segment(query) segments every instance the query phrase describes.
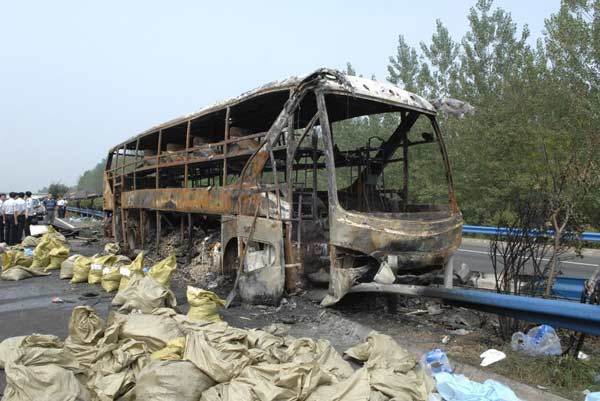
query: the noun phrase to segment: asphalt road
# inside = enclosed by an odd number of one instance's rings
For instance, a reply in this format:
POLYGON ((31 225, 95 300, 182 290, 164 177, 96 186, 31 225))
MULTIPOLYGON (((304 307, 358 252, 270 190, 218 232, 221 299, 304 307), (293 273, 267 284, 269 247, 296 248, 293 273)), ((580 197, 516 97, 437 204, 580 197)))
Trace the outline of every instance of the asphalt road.
MULTIPOLYGON (((458 251, 456 252, 454 262, 457 269, 462 263, 466 263, 471 271, 478 271, 482 272, 493 273, 493 270, 488 251, 487 241, 465 238, 458 251)), ((560 269, 562 276, 580 278, 589 278, 594 271, 600 266, 600 252, 597 250, 584 250, 584 257, 580 258, 573 255, 567 255, 561 260, 560 269)))

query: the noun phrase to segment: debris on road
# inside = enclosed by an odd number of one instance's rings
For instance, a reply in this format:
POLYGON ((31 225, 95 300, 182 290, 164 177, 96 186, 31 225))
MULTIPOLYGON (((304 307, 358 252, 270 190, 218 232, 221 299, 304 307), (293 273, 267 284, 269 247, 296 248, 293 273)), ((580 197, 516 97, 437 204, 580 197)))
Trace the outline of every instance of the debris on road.
POLYGON ((450 373, 454 370, 450 363, 448 358, 446 354, 443 350, 439 349, 433 349, 423 356, 421 360, 421 364, 432 374, 436 374, 441 372, 445 372, 450 373))
POLYGON ((483 383, 474 382, 462 375, 455 375, 444 372, 435 375, 436 385, 437 390, 445 401, 470 401, 474 400, 481 401, 520 401, 512 390, 506 386, 493 380, 487 380, 483 383))
POLYGON ((480 355, 480 358, 483 358, 480 364, 480 366, 481 366, 485 367, 502 360, 506 358, 506 354, 504 352, 494 349, 489 349, 485 351, 480 355))
POLYGON ((540 325, 531 329, 525 334, 521 332, 514 333, 511 340, 511 345, 513 350, 523 352, 530 355, 562 355, 562 350, 560 340, 553 327, 546 325, 540 325))

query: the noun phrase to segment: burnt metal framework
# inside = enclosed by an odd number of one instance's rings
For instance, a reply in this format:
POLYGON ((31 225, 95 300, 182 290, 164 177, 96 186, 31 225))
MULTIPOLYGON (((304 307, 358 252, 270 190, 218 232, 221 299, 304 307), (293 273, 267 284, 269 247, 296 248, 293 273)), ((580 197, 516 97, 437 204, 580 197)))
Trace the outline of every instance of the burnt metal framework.
MULTIPOLYGON (((240 281, 240 294, 248 301, 274 300, 281 296, 284 286, 293 290, 314 244, 325 243, 331 270, 329 303, 336 302, 366 270, 364 264, 381 263, 391 254, 401 267, 418 268, 443 265, 459 244, 462 219, 455 200, 449 163, 432 106, 421 98, 391 85, 343 75, 337 71, 322 69, 302 79, 296 78, 263 87, 232 100, 151 129, 111 149, 108 156, 104 180, 104 209, 112 215, 112 232, 117 240, 129 247, 145 246, 148 233, 153 225, 157 247, 161 240, 162 222, 175 226, 166 215, 179 215, 181 235, 187 232, 190 243, 195 214, 218 216, 220 220, 224 268, 235 259, 230 253, 240 256, 244 248, 251 246, 259 250, 269 247, 269 254, 274 256, 269 268, 245 271, 240 281), (388 141, 381 146, 376 157, 384 162, 390 159, 398 146, 403 146, 406 161, 407 133, 420 115, 425 115, 431 121, 443 160, 448 186, 448 211, 441 212, 403 213, 361 213, 341 208, 338 198, 335 169, 341 162, 334 156, 331 123, 358 116, 392 111, 400 112, 403 118, 388 141), (312 168, 312 191, 299 187, 298 172, 312 168), (327 192, 322 194, 317 190, 316 169, 327 169, 327 192), (303 139, 310 139, 311 147, 302 147, 303 139), (310 163, 299 163, 303 155, 309 157, 310 163), (315 144, 322 140, 323 150, 318 152, 315 144)), ((407 166, 404 162, 404 200, 408 189, 407 166)))

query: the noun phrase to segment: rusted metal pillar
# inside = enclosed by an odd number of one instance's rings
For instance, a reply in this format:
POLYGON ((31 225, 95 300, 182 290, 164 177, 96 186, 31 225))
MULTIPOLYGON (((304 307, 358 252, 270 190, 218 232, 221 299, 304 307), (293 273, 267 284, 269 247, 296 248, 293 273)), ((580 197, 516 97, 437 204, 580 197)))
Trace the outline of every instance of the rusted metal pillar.
POLYGON ((185 157, 184 176, 184 188, 188 188, 189 170, 188 160, 189 160, 190 135, 191 125, 191 120, 188 120, 187 124, 186 133, 185 157))
POLYGON ((144 249, 145 245, 145 221, 144 216, 145 212, 143 209, 139 209, 140 235, 140 241, 141 249, 144 249))
MULTIPOLYGON (((159 130, 158 142, 156 162, 155 189, 159 190, 160 180, 160 168, 159 170, 162 144, 162 130, 159 130)), ((160 211, 156 209, 155 215, 156 213, 156 253, 159 254, 159 248, 161 237, 161 218, 160 211)))
POLYGON ((183 243, 185 235, 184 237, 184 234, 185 231, 184 226, 184 221, 185 215, 181 215, 180 220, 180 242, 182 242, 183 243))
POLYGON ((157 255, 159 252, 159 248, 161 237, 161 218, 160 211, 156 209, 156 251, 157 255))
MULTIPOLYGON (((122 206, 122 202, 119 202, 120 206, 121 221, 122 239, 124 249, 128 249, 128 246, 126 230, 126 219, 127 215, 125 211, 122 206)), ((124 145, 122 150, 123 154, 123 158, 121 166, 121 194, 126 190, 125 186, 126 182, 125 173, 126 155, 127 151, 127 145, 124 145)))
POLYGON ((136 141, 135 155, 134 159, 133 172, 133 190, 137 190, 137 165, 139 161, 139 144, 140 140, 139 137, 136 141))
POLYGON ((286 140, 287 148, 286 178, 287 188, 286 198, 290 208, 290 215, 285 222, 285 240, 284 244, 285 260, 285 285, 287 292, 295 291, 298 280, 298 276, 302 267, 301 263, 297 263, 298 255, 295 254, 292 244, 292 230, 293 208, 293 155, 295 139, 294 136, 294 113, 291 113, 288 119, 287 136, 286 140))
POLYGON ((453 262, 454 257, 452 254, 448 260, 445 266, 444 275, 444 287, 449 289, 453 288, 453 279, 454 275, 453 262))
POLYGON ((226 110, 225 124, 224 135, 224 139, 225 141, 223 147, 223 167, 222 186, 228 185, 227 184, 228 165, 227 161, 228 145, 227 141, 229 140, 230 116, 230 107, 227 107, 226 110))
POLYGON ((117 208, 117 175, 116 173, 118 165, 119 157, 119 152, 117 148, 114 154, 114 166, 111 165, 111 169, 113 184, 113 212, 111 217, 112 219, 112 235, 115 241, 117 240, 117 229, 116 220, 118 211, 117 208))
POLYGON ((187 248, 188 248, 187 257, 187 261, 188 265, 191 261, 192 253, 193 240, 192 221, 192 215, 191 213, 187 213, 188 234, 188 244, 187 248))
POLYGON ((408 142, 408 132, 405 132, 402 144, 403 146, 403 211, 406 212, 408 204, 409 178, 408 142))

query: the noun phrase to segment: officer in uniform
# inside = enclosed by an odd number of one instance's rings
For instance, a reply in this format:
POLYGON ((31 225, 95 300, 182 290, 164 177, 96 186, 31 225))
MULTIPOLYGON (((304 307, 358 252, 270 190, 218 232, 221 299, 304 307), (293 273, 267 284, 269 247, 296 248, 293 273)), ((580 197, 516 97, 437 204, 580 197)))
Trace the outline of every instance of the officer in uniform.
POLYGON ((17 223, 15 238, 14 240, 16 245, 22 241, 26 218, 26 202, 24 198, 26 193, 20 192, 16 194, 15 205, 15 215, 17 223))
POLYGON ((8 199, 3 203, 3 215, 5 226, 5 240, 8 245, 15 245, 15 239, 16 234, 17 222, 15 214, 15 200, 16 194, 13 192, 11 192, 8 199))
POLYGON ((34 209, 32 194, 29 190, 25 194, 26 216, 24 231, 24 236, 31 236, 30 227, 34 217, 36 213, 34 209))
POLYGON ((4 202, 6 199, 6 194, 2 193, 0 193, 0 243, 2 243, 6 241, 4 233, 4 227, 5 229, 3 210, 2 206, 4 202))

